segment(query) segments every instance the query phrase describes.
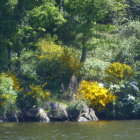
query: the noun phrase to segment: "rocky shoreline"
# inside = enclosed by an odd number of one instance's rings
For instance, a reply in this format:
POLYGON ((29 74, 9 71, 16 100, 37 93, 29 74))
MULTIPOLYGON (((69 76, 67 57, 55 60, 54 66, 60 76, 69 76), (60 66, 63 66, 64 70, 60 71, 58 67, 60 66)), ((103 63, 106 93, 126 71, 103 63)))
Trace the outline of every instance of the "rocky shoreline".
POLYGON ((18 113, 9 113, 5 115, 7 116, 0 116, 0 122, 51 122, 62 121, 60 122, 67 121, 83 122, 90 121, 97 121, 98 119, 96 115, 95 116, 95 111, 91 108, 90 108, 86 105, 85 104, 80 106, 80 108, 77 107, 78 105, 73 106, 72 108, 68 108, 66 104, 64 104, 56 102, 48 102, 50 103, 46 103, 43 108, 34 107, 28 110, 22 110, 18 113))

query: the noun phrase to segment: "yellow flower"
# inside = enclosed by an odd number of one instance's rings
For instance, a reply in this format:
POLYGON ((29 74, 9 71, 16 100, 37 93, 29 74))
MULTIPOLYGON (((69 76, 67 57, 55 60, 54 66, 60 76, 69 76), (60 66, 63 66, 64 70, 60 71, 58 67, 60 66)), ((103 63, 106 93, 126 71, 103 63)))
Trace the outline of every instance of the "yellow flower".
POLYGON ((91 105, 97 108, 98 109, 100 109, 104 107, 109 103, 114 101, 116 99, 116 95, 115 97, 111 92, 110 94, 109 90, 102 86, 100 86, 98 82, 87 81, 83 80, 80 85, 78 90, 79 94, 79 96, 80 96, 85 100, 89 101, 90 105, 91 105))

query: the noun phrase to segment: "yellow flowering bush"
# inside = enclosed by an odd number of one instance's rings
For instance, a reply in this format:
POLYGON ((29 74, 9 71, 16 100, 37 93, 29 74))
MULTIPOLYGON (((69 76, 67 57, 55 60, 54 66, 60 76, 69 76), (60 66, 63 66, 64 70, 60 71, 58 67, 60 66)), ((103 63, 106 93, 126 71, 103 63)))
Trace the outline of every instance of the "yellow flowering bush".
POLYGON ((30 90, 27 94, 33 98, 33 99, 38 98, 41 100, 45 100, 52 94, 48 91, 44 91, 43 88, 47 83, 40 85, 32 85, 28 86, 30 87, 30 90))
POLYGON ((79 94, 81 97, 89 102, 89 106, 90 105, 98 109, 100 109, 104 108, 107 104, 116 100, 116 96, 109 92, 109 90, 102 86, 99 86, 101 85, 97 82, 87 81, 83 80, 80 85, 78 90, 79 94))
POLYGON ((67 69, 72 70, 70 71, 76 72, 81 66, 80 59, 78 55, 74 49, 70 48, 65 48, 61 46, 56 44, 52 41, 47 41, 43 39, 44 40, 41 40, 38 44, 39 50, 40 48, 41 53, 38 57, 41 59, 45 59, 46 58, 51 61, 56 61, 54 60, 60 61, 64 68, 67 69))
POLYGON ((108 75, 115 77, 113 78, 123 79, 127 79, 131 77, 134 73, 132 69, 129 65, 124 64, 117 62, 115 62, 111 64, 105 71, 108 75))
POLYGON ((13 89, 17 91, 21 91, 23 89, 20 87, 20 83, 19 80, 16 75, 15 75, 10 71, 8 71, 7 74, 7 76, 11 77, 13 81, 13 89))
POLYGON ((58 59, 59 55, 60 57, 63 51, 63 47, 59 45, 57 45, 52 41, 48 41, 43 39, 39 41, 38 46, 41 53, 40 54, 38 57, 41 59, 43 59, 47 58, 49 60, 54 60, 58 59))
POLYGON ((39 58, 39 62, 36 68, 37 69, 36 71, 37 73, 43 80, 48 82, 48 85, 54 89, 55 88, 59 88, 62 83, 66 84, 67 86, 68 82, 73 74, 78 75, 80 71, 80 69, 82 65, 80 61, 80 56, 76 50, 72 48, 65 47, 63 46, 57 45, 51 41, 48 41, 48 42, 43 39, 44 40, 39 41, 38 45, 39 49, 38 58, 39 58))

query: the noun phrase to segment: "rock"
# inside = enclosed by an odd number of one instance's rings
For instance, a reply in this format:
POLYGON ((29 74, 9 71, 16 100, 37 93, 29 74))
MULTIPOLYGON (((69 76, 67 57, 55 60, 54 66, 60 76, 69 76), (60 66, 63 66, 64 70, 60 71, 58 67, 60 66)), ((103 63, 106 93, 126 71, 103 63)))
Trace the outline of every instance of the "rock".
POLYGON ((38 108, 30 108, 32 109, 25 110, 21 110, 21 112, 19 114, 19 121, 24 122, 34 122, 39 121, 38 112, 38 108))
POLYGON ((80 110, 81 106, 80 108, 77 104, 75 105, 74 105, 69 108, 67 108, 68 116, 69 121, 78 121, 78 119, 80 115, 81 109, 80 110))
POLYGON ((83 104, 85 105, 81 104, 74 104, 76 105, 71 106, 73 107, 67 108, 68 113, 68 117, 70 121, 76 121, 80 122, 91 121, 97 121, 98 119, 95 114, 95 112, 91 107, 90 109, 87 105, 83 104))
POLYGON ((46 112, 41 108, 32 108, 32 109, 24 111, 22 111, 22 113, 20 113, 19 117, 19 121, 25 122, 24 121, 30 122, 28 121, 33 122, 49 122, 50 121, 48 117, 46 112))
POLYGON ((18 117, 16 113, 9 113, 8 112, 7 117, 8 122, 18 122, 18 117))
POLYGON ((49 122, 50 120, 46 112, 41 108, 39 110, 39 114, 38 114, 40 118, 40 122, 49 122))
POLYGON ((78 120, 78 122, 85 122, 90 121, 88 120, 84 117, 81 116, 78 120))
POLYGON ((9 112, 11 113, 8 113, 4 116, 0 116, 0 122, 18 122, 18 117, 16 113, 9 112))
POLYGON ((66 110, 66 105, 55 102, 51 102, 50 104, 49 111, 48 115, 50 119, 50 121, 64 121, 68 120, 68 114, 66 110))
POLYGON ((87 105, 83 105, 83 109, 82 107, 81 112, 78 119, 78 122, 93 121, 97 121, 98 119, 96 115, 95 116, 95 112, 91 107, 90 109, 87 105))

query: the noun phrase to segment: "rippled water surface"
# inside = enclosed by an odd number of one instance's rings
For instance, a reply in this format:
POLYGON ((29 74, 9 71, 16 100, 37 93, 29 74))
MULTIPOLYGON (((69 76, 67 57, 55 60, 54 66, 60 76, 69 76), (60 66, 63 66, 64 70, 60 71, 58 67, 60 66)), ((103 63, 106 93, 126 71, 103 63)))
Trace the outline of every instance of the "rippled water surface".
POLYGON ((140 140, 140 120, 135 120, 131 121, 100 121, 96 122, 76 123, 69 122, 57 123, 0 123, 0 140, 140 140))

